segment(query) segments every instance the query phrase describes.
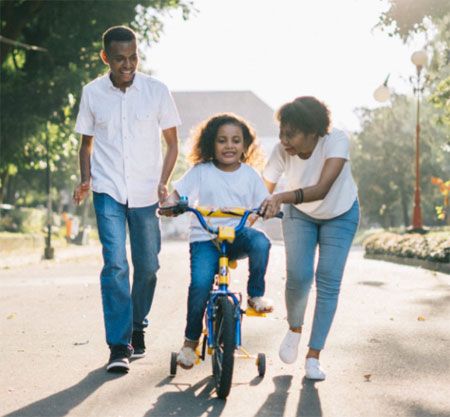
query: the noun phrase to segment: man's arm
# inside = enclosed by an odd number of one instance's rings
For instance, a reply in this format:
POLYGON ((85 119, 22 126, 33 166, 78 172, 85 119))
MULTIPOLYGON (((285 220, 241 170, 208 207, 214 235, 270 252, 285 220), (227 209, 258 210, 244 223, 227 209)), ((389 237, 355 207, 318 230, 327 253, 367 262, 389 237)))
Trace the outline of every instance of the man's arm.
POLYGON ((81 180, 80 184, 75 189, 73 197, 76 204, 80 204, 88 194, 90 190, 90 182, 91 178, 90 165, 90 157, 92 153, 93 147, 93 136, 82 135, 82 140, 79 153, 79 159, 81 180))
POLYGON ((158 197, 160 202, 162 202, 167 198, 168 194, 168 189, 167 185, 174 168, 178 155, 178 142, 177 131, 176 127, 172 127, 162 131, 165 141, 167 145, 167 150, 164 159, 163 164, 162 171, 158 188, 158 197))

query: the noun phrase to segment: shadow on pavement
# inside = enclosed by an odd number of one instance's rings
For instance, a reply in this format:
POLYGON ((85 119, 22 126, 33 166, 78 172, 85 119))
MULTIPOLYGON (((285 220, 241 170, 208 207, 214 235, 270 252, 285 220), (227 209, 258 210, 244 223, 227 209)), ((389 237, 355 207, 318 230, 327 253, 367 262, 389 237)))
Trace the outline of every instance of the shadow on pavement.
POLYGON ((119 378, 125 374, 111 374, 106 372, 103 366, 90 372, 86 377, 76 384, 64 390, 37 401, 3 416, 4 417, 35 417, 39 416, 52 417, 60 417, 69 413, 72 409, 80 404, 106 382, 119 378))
POLYGON ((319 396, 318 391, 315 385, 318 381, 309 380, 304 377, 302 381, 302 387, 297 411, 296 416, 298 417, 302 416, 306 417, 321 417, 322 413, 321 404, 319 396))
POLYGON ((201 416, 206 414, 210 417, 219 417, 225 406, 226 402, 211 395, 214 389, 214 382, 211 377, 207 377, 183 391, 177 383, 168 383, 167 377, 156 386, 167 385, 173 385, 178 388, 179 392, 166 392, 159 396, 152 409, 145 413, 144 417, 168 417, 166 416, 192 417, 201 416))
POLYGON ((255 415, 255 417, 266 417, 283 416, 286 405, 287 399, 289 393, 289 389, 292 381, 292 375, 283 375, 272 378, 275 385, 275 390, 273 393, 269 394, 266 400, 255 415))

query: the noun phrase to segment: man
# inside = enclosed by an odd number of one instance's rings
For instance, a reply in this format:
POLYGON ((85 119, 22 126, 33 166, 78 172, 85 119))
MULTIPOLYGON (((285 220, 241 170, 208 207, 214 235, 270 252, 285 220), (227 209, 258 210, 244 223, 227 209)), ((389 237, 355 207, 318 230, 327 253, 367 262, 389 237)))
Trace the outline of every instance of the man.
POLYGON ((102 244, 104 265, 101 274, 101 291, 107 344, 110 348, 110 357, 106 369, 110 372, 129 372, 129 357, 141 357, 145 355, 144 329, 148 326, 147 316, 151 308, 156 282, 156 273, 159 268, 158 257, 160 249, 159 221, 156 215, 157 204, 167 197, 167 185, 178 155, 177 127, 180 123, 179 115, 169 91, 163 83, 137 71, 139 59, 135 32, 126 27, 118 26, 108 29, 103 35, 102 61, 110 68, 109 72, 86 85, 83 89, 75 130, 83 136, 79 154, 81 177, 81 183, 75 188, 74 199, 78 205, 88 194, 92 183, 93 197, 100 239, 102 244), (129 268, 126 255, 126 224, 129 228, 132 261, 134 270, 132 287, 130 292, 129 268), (163 160, 161 150, 160 129, 167 145, 167 151, 163 160))

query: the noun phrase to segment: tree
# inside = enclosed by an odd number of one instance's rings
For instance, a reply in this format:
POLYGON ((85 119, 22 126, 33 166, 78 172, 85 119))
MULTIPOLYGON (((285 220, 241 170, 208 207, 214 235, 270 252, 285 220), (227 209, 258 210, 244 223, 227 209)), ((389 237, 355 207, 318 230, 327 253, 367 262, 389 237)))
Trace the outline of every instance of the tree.
MULTIPOLYGON (((414 129, 415 123, 414 102, 405 96, 393 96, 391 107, 384 107, 376 109, 358 109, 363 129, 354 136, 352 144, 352 167, 358 186, 362 209, 367 226, 377 224, 387 227, 403 225, 409 226, 413 200, 414 172, 414 129)), ((430 105, 425 103, 422 108, 421 153, 427 156, 421 159, 421 174, 422 206, 424 219, 429 226, 435 223, 435 206, 439 201, 431 182, 433 176, 444 177, 450 175, 450 154, 441 151, 446 144, 446 130, 432 122, 431 115, 436 112, 430 105)))
POLYGON ((428 83, 431 93, 429 100, 437 108, 443 110, 437 122, 450 127, 450 4, 449 0, 417 0, 413 2, 409 0, 389 0, 390 6, 388 10, 381 15, 377 26, 388 32, 389 36, 398 36, 406 43, 415 33, 427 32, 430 27, 434 29, 426 47, 432 51, 432 59, 428 71, 429 78, 428 83))
POLYGON ((104 69, 98 53, 101 48, 101 34, 110 26, 125 24, 137 30, 143 43, 156 42, 161 34, 163 29, 160 17, 172 10, 181 10, 184 18, 188 18, 193 1, 173 0, 85 0, 65 1, 23 0, 9 1, 1 0, 1 34, 9 43, 1 42, 1 89, 0 176, 0 203, 6 197, 14 201, 12 181, 25 183, 38 181, 40 175, 28 175, 46 169, 44 139, 49 136, 52 170, 60 169, 59 176, 64 175, 63 166, 73 164, 76 141, 73 136, 72 127, 75 106, 83 84, 99 75, 104 69), (15 41, 28 45, 35 45, 48 51, 42 52, 13 45, 15 41))

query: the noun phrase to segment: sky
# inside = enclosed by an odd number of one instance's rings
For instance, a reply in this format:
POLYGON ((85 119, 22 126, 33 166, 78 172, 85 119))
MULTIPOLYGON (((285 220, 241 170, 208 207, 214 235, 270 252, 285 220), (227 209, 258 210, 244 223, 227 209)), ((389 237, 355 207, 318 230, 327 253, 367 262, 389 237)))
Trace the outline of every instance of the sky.
POLYGON ((380 15, 388 7, 386 0, 194 0, 197 11, 187 21, 183 21, 178 13, 173 13, 163 19, 164 31, 159 42, 145 51, 147 66, 155 77, 166 83, 172 91, 251 90, 275 110, 285 103, 300 95, 313 95, 325 102, 331 109, 334 126, 352 131, 360 128, 359 120, 354 110, 359 107, 376 107, 380 105, 373 99, 373 92, 390 73, 389 86, 398 93, 412 94, 412 88, 407 79, 416 72, 410 58, 411 54, 424 46, 424 37, 418 37, 405 45, 399 39, 390 37, 379 29, 374 28, 380 15))

